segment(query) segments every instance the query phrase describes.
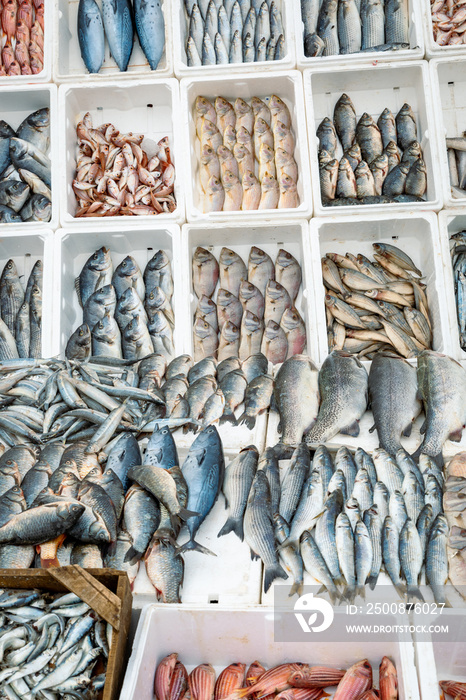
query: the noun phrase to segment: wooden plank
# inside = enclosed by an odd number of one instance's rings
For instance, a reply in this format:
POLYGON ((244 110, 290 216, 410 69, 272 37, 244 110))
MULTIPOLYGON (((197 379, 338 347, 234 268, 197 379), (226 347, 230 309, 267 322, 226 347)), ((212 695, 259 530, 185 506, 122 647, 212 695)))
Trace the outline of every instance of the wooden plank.
POLYGON ((127 644, 131 620, 132 602, 132 595, 129 581, 126 575, 119 577, 118 582, 117 594, 121 602, 120 629, 113 632, 111 647, 109 651, 108 663, 107 667, 109 672, 107 676, 102 700, 112 700, 119 697, 127 664, 129 653, 128 645, 127 644))
POLYGON ((76 564, 62 567, 54 567, 47 570, 52 577, 60 582, 77 595, 94 610, 106 621, 111 624, 114 630, 118 630, 120 626, 120 620, 121 602, 119 598, 89 573, 76 564))

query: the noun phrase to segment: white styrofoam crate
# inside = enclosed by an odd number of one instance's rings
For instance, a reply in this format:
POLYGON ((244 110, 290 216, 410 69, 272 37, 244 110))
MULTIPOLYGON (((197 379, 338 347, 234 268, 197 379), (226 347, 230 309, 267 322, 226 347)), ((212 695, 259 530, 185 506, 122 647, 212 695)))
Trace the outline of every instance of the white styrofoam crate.
POLYGON ((89 74, 82 59, 77 34, 77 24, 79 0, 72 0, 68 2, 61 2, 55 0, 54 35, 54 64, 53 69, 54 79, 57 83, 80 80, 89 81, 105 81, 114 79, 123 80, 152 76, 156 78, 169 77, 173 75, 173 55, 171 23, 173 10, 171 6, 171 0, 162 0, 162 8, 165 24, 165 49, 155 72, 151 70, 139 42, 136 31, 134 33, 133 51, 126 72, 121 72, 110 53, 108 43, 105 38, 105 55, 104 62, 98 74, 89 74))
POLYGON ((52 79, 53 41, 52 42, 53 32, 53 11, 52 2, 44 0, 44 37, 43 70, 39 73, 35 75, 0 76, 0 86, 28 86, 39 83, 49 83, 52 79))
POLYGON ((297 66, 301 70, 315 66, 344 66, 349 64, 353 65, 370 64, 374 65, 394 61, 417 60, 424 58, 424 41, 423 22, 421 4, 422 0, 409 0, 409 40, 410 48, 405 50, 396 50, 380 52, 362 52, 351 54, 309 58, 304 55, 304 24, 302 20, 300 3, 293 3, 294 9, 295 31, 297 66))
POLYGON ((466 55, 466 44, 454 46, 441 46, 435 42, 433 32, 433 27, 431 11, 431 5, 430 0, 423 0, 422 5, 423 21, 425 45, 425 55, 427 59, 436 58, 443 56, 448 57, 452 57, 466 55))
POLYGON ((181 1, 174 2, 173 13, 173 34, 174 68, 176 77, 217 75, 223 77, 230 72, 249 74, 256 72, 271 72, 287 70, 295 68, 296 64, 293 15, 292 10, 292 3, 282 0, 277 3, 282 13, 282 20, 285 38, 286 54, 282 60, 244 63, 227 64, 197 67, 188 65, 187 60, 186 49, 189 27, 189 22, 185 9, 185 3, 181 1))
POLYGON ((69 337, 82 322, 82 310, 75 290, 74 283, 87 259, 100 247, 105 246, 110 249, 114 268, 128 255, 132 255, 143 273, 146 264, 159 249, 163 249, 171 259, 174 284, 174 292, 172 304, 175 315, 174 342, 177 353, 183 342, 183 303, 180 291, 180 269, 176 261, 180 256, 180 231, 177 225, 142 226, 136 227, 116 223, 112 229, 106 228, 102 230, 87 220, 79 228, 63 229, 57 231, 54 238, 55 258, 53 289, 54 317, 55 321, 53 332, 54 353, 63 355, 69 337))
POLYGON ((274 630, 275 617, 280 614, 270 607, 263 606, 238 609, 221 609, 205 606, 196 607, 149 605, 142 611, 133 645, 133 651, 129 661, 121 694, 126 700, 152 700, 154 677, 157 664, 167 655, 176 651, 189 672, 198 664, 210 662, 218 673, 229 664, 241 661, 248 665, 256 658, 268 668, 282 663, 299 661, 311 664, 326 665, 339 668, 345 668, 366 657, 372 663, 376 681, 379 663, 384 655, 388 655, 396 665, 398 676, 398 690, 400 700, 419 700, 419 691, 414 662, 414 649, 412 643, 386 640, 380 643, 369 638, 363 641, 346 643, 322 642, 312 636, 308 643, 275 641, 274 630))
POLYGON ((461 198, 452 197, 451 182, 449 173, 447 148, 445 138, 460 137, 466 128, 466 99, 465 95, 466 83, 466 53, 464 57, 443 58, 432 60, 429 65, 435 112, 442 180, 444 207, 451 208, 466 206, 466 194, 461 198))
MULTIPOLYGON (((442 209, 442 200, 439 170, 437 166, 438 150, 427 61, 403 62, 394 61, 390 63, 367 67, 340 66, 334 70, 316 67, 304 71, 304 85, 309 143, 314 206, 315 216, 339 216, 343 214, 359 215, 365 212, 388 212, 442 209), (387 106, 395 116, 405 102, 411 105, 417 121, 418 139, 422 149, 427 170, 427 182, 426 201, 421 202, 329 207, 324 207, 321 200, 319 176, 317 127, 325 117, 333 118, 335 103, 344 92, 350 97, 355 107, 357 120, 366 112, 376 120, 387 106)), ((337 158, 341 157, 342 149, 338 145, 337 158)))
POLYGON ((143 216, 91 217, 96 226, 110 228, 117 223, 126 227, 128 219, 138 219, 141 226, 158 226, 162 222, 176 223, 184 221, 184 194, 179 171, 182 155, 179 131, 179 88, 177 80, 169 78, 165 80, 138 80, 121 82, 62 84, 59 89, 60 130, 59 135, 60 152, 64 161, 60 185, 60 217, 62 226, 83 224, 83 218, 74 217, 77 206, 77 202, 71 185, 76 172, 77 141, 76 126, 86 112, 90 112, 95 127, 105 122, 112 123, 122 133, 144 133, 142 145, 150 158, 155 152, 155 146, 161 138, 168 136, 172 161, 175 166, 175 193, 177 204, 176 210, 170 214, 163 213, 156 216, 143 216))
POLYGON ((466 360, 466 352, 461 348, 460 344, 456 300, 455 296, 453 271, 449 240, 453 234, 466 229, 466 213, 464 209, 452 209, 439 212, 440 243, 442 258, 442 265, 443 269, 442 280, 444 287, 447 300, 449 317, 448 322, 452 343, 452 355, 457 359, 466 360))
POLYGON ((15 131, 24 119, 36 110, 47 107, 50 109, 50 145, 47 154, 51 161, 51 179, 52 205, 51 220, 45 223, 40 222, 0 223, 0 231, 21 231, 22 229, 31 231, 55 229, 58 224, 59 198, 58 187, 59 177, 58 154, 58 142, 55 135, 58 125, 57 96, 57 87, 52 84, 33 84, 29 85, 15 84, 10 87, 4 86, 0 87, 0 101, 1 107, 0 118, 5 120, 15 131))
POLYGON ((228 74, 222 77, 185 78, 181 79, 181 107, 183 118, 184 155, 188 161, 185 169, 186 211, 188 221, 232 222, 236 220, 257 221, 270 221, 294 218, 307 218, 312 212, 309 165, 302 84, 302 77, 299 70, 273 73, 256 73, 249 75, 228 74), (285 102, 290 111, 292 122, 292 129, 296 142, 294 155, 298 168, 298 184, 299 206, 294 209, 274 209, 250 211, 235 211, 202 213, 202 192, 199 179, 199 161, 200 143, 196 135, 195 122, 193 111, 195 99, 201 95, 213 100, 220 95, 231 101, 239 97, 248 100, 255 96, 262 98, 275 93, 285 102))

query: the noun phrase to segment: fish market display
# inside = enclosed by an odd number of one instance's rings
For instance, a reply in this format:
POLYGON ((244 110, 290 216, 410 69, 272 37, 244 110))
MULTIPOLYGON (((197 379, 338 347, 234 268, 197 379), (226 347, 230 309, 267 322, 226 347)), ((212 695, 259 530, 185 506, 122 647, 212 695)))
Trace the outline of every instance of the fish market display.
POLYGON ((227 247, 223 247, 218 260, 205 248, 197 247, 192 258, 192 276, 193 288, 198 300, 194 318, 193 339, 195 360, 213 356, 217 357, 219 362, 230 358, 239 357, 242 361, 260 352, 273 364, 280 363, 293 355, 302 353, 306 346, 306 325, 295 306, 302 282, 302 272, 298 261, 286 250, 280 249, 274 263, 267 253, 255 246, 250 251, 247 266, 240 255, 227 247))
POLYGON ((319 144, 319 170, 322 204, 326 206, 337 206, 416 202, 424 201, 427 185, 427 171, 418 137, 416 118, 410 105, 405 103, 395 117, 387 107, 376 120, 366 112, 358 120, 354 106, 348 95, 343 94, 336 103, 332 120, 326 116, 319 125, 316 134, 319 144))
POLYGON ((466 493, 466 453, 462 452, 454 456, 446 468, 446 477, 444 486, 443 505, 445 512, 446 521, 443 525, 441 535, 443 544, 446 540, 446 556, 442 563, 443 575, 448 575, 453 585, 464 599, 466 588, 466 513, 464 507, 464 501, 466 493))
POLYGON ((466 231, 461 231, 451 236, 450 241, 450 250, 452 258, 455 298, 456 302, 458 325, 460 347, 466 352, 466 231))
POLYGON ((102 247, 88 258, 75 283, 77 296, 83 311, 82 323, 71 336, 66 347, 65 354, 68 359, 86 360, 90 355, 137 360, 153 353, 158 353, 169 360, 175 356, 173 337, 175 321, 172 305, 173 282, 170 258, 163 250, 158 250, 147 263, 143 274, 132 256, 128 255, 114 268, 109 249, 102 247))
MULTIPOLYGON (((47 155, 50 141, 50 108, 42 108, 28 115, 19 125, 15 131, 6 121, 0 119, 0 223, 47 222, 51 220, 51 161, 47 155)), ((2 21, 9 4, 13 4, 13 0, 9 0, 2 16, 2 21)), ((30 8, 29 4, 23 0, 23 4, 30 8)))
POLYGON ((43 269, 42 260, 37 260, 28 276, 24 290, 14 259, 9 259, 4 267, 0 279, 0 361, 11 360, 18 358, 40 358, 42 351, 42 276, 43 269))
POLYGON ((286 56, 285 38, 281 10, 281 1, 263 2, 256 0, 199 0, 198 4, 191 0, 185 0, 186 34, 187 38, 185 47, 188 66, 197 67, 233 63, 246 63, 279 60, 286 56))
POLYGON ((431 0, 431 10, 434 41, 440 46, 457 46, 465 44, 466 40, 465 29, 465 21, 464 9, 461 3, 457 1, 447 2, 444 0, 431 0))
POLYGON ((42 72, 44 65, 44 3, 40 0, 19 0, 4 0, 1 16, 1 31, 0 76, 36 75, 42 72))
POLYGON ((300 204, 297 190, 298 168, 294 158, 295 146, 290 109, 280 97, 273 95, 262 100, 257 97, 251 99, 249 103, 238 97, 233 104, 223 97, 216 97, 213 105, 206 97, 197 96, 194 107, 194 117, 199 145, 199 183, 202 194, 204 212, 295 208, 300 204))
POLYGON ((301 0, 301 12, 303 24, 304 56, 309 57, 344 55, 358 53, 381 52, 406 49, 410 49, 409 28, 409 0, 382 2, 375 0, 342 0, 338 2, 334 0, 301 0))
POLYGON ((0 641, 2 648, 2 668, 1 675, 3 696, 8 698, 57 697, 96 697, 105 685, 107 662, 112 641, 112 627, 74 593, 58 594, 24 589, 5 589, 0 596, 0 611, 2 622, 0 641))
POLYGON ((105 59, 105 42, 107 42, 110 53, 120 71, 126 71, 133 51, 135 30, 142 50, 151 70, 156 70, 165 50, 165 24, 160 0, 148 3, 137 0, 132 3, 128 0, 117 0, 113 2, 102 0, 101 9, 95 0, 80 0, 77 15, 77 33, 82 59, 89 73, 98 73, 105 59))
POLYGON ((323 283, 326 291, 325 301, 329 350, 340 350, 372 360, 376 352, 383 350, 395 352, 407 358, 417 356, 422 350, 432 348, 432 326, 426 293, 426 285, 421 281, 422 273, 406 253, 394 245, 382 243, 372 243, 374 262, 362 255, 328 253, 322 260, 323 283))
POLYGON ((466 139, 464 135, 460 137, 446 138, 449 173, 450 177, 451 193, 453 198, 457 199, 466 197, 466 139))
POLYGON ((174 192, 175 169, 171 159, 168 137, 164 137, 157 143, 155 152, 151 157, 142 147, 145 134, 121 133, 114 125, 106 123, 94 128, 90 114, 86 113, 76 127, 78 143, 76 169, 76 175, 72 182, 72 187, 78 204, 75 217, 121 216, 119 215, 142 216, 173 212, 177 208, 174 192))

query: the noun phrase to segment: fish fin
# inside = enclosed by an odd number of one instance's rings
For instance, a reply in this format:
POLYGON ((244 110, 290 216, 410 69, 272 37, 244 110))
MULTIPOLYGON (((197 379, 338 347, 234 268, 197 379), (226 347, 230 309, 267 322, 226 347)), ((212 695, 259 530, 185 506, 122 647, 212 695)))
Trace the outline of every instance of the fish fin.
POLYGON ((288 575, 279 563, 277 563, 265 568, 264 583, 264 592, 267 593, 272 583, 276 578, 287 579, 288 575))
POLYGON ((282 427, 281 420, 280 420, 277 426, 277 431, 280 435, 282 432, 282 427))
POLYGON ((420 454, 422 453, 422 444, 415 452, 410 455, 413 460, 417 463, 418 463, 420 454))
POLYGON ((370 590, 374 590, 375 587, 378 579, 379 573, 378 573, 368 577, 367 582, 370 588, 370 590))
POLYGON ((336 578, 334 578, 334 582, 336 586, 346 587, 346 581, 343 575, 341 574, 336 578))
POLYGON ((41 568, 47 569, 48 568, 56 567, 60 566, 60 564, 56 556, 52 558, 42 558, 41 556, 41 568))
POLYGON ((347 586, 346 590, 344 594, 345 599, 350 603, 353 603, 355 599, 356 595, 356 587, 354 586, 347 586))
POLYGON ((344 428, 340 429, 340 433, 351 436, 352 437, 356 437, 360 434, 360 429, 359 420, 355 420, 348 426, 344 428))
POLYGON ((401 599, 403 599, 405 598, 406 590, 406 586, 402 583, 398 583, 400 584, 394 584, 394 586, 401 599))
POLYGON ((422 601, 420 602, 425 602, 421 592, 417 586, 409 586, 408 584, 407 590, 407 594, 408 602, 410 598, 413 598, 422 601))
POLYGON ((410 437, 412 430, 413 424, 411 421, 405 428, 402 433, 403 436, 407 438, 410 437))
POLYGON ((365 599, 365 585, 360 585, 356 587, 355 593, 355 597, 358 596, 360 596, 364 601, 365 599))
POLYGON ((294 451, 295 447, 291 445, 286 445, 282 442, 278 442, 273 448, 276 456, 278 460, 291 459, 292 455, 294 451))
POLYGON ((237 425, 238 423, 237 419, 235 417, 234 413, 227 413, 229 414, 225 414, 220 417, 220 424, 222 424, 228 422, 232 423, 233 425, 237 425))
POLYGON ((238 425, 245 424, 248 429, 251 430, 255 427, 256 421, 256 417, 254 416, 248 416, 245 411, 238 419, 236 424, 238 425))
POLYGON ((238 537, 242 542, 244 538, 243 526, 243 522, 242 518, 236 519, 232 517, 229 517, 219 532, 217 537, 220 537, 229 533, 234 532, 238 537))
POLYGON ((193 539, 192 539, 187 542, 179 547, 176 551, 176 554, 181 554, 187 551, 197 551, 201 553, 206 554, 213 556, 217 556, 215 553, 200 544, 193 539))
POLYGON ((75 280, 74 284, 80 306, 83 308, 82 300, 81 295, 80 283, 80 279, 78 276, 75 280))
POLYGON ((197 517, 195 516, 201 515, 197 512, 188 510, 184 508, 180 508, 180 511, 176 514, 175 518, 177 516, 181 519, 185 521, 192 517, 197 517))
POLYGON ((462 438, 462 432, 463 428, 462 427, 458 429, 449 434, 449 435, 448 439, 455 442, 460 442, 462 438))
POLYGON ((304 584, 302 580, 298 581, 294 581, 289 593, 288 597, 291 597, 296 594, 297 594, 299 598, 302 594, 303 592, 303 586, 304 584))
POLYGON ((369 433, 371 433, 375 431, 376 430, 376 426, 375 424, 370 428, 369 429, 369 433))
POLYGON ((138 551, 132 545, 128 550, 126 554, 124 559, 124 563, 130 563, 128 564, 133 565, 135 564, 140 560, 143 555, 143 553, 138 551))
POLYGON ((425 419, 424 421, 420 428, 420 434, 425 434, 427 427, 427 422, 425 419))
POLYGON ((250 548, 250 552, 251 560, 254 561, 259 559, 259 555, 256 553, 251 549, 250 548))

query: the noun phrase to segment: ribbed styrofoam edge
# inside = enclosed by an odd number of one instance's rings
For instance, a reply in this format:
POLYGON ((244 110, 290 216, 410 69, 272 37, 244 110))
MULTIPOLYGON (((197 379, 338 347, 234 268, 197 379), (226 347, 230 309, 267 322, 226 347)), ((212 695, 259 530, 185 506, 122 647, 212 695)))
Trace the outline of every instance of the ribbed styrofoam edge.
MULTIPOLYGON (((210 662, 218 673, 229 664, 240 661, 249 665, 256 657, 268 668, 285 662, 304 661, 308 663, 346 668, 366 656, 372 664, 375 678, 382 657, 387 654, 397 667, 399 700, 419 700, 419 689, 414 662, 414 648, 412 642, 387 641, 375 642, 369 638, 365 641, 340 644, 332 642, 321 642, 313 637, 306 645, 301 642, 283 642, 275 639, 274 628, 276 614, 271 606, 258 606, 220 609, 212 606, 187 607, 182 605, 149 605, 142 610, 121 694, 126 700, 152 700, 154 676, 157 665, 166 655, 176 651, 189 672, 199 663, 210 662)), ((400 619, 393 617, 394 622, 398 623, 400 619)))
MULTIPOLYGON (((345 214, 358 216, 366 212, 370 213, 426 210, 439 210, 442 206, 442 199, 438 161, 438 149, 427 61, 394 61, 376 66, 340 66, 336 68, 316 67, 304 71, 304 90, 306 107, 314 207, 314 215, 319 216, 338 216, 345 214), (425 202, 326 207, 322 206, 319 175, 317 127, 324 117, 332 118, 335 105, 342 93, 346 93, 353 101, 358 119, 364 111, 377 119, 386 106, 395 115, 406 101, 411 105, 416 117, 420 144, 423 152, 427 170, 427 190, 425 202)), ((342 152, 339 145, 337 153, 342 152)))
POLYGON ((76 173, 76 163, 77 147, 76 126, 86 112, 90 112, 95 125, 110 122, 122 133, 143 133, 145 138, 142 144, 150 157, 154 154, 157 142, 165 136, 169 137, 171 157, 175 167, 175 191, 177 209, 171 214, 164 213, 156 216, 142 216, 86 217, 96 227, 112 228, 117 223, 120 227, 133 226, 127 222, 137 219, 140 226, 154 227, 163 224, 184 222, 185 207, 182 170, 184 161, 180 132, 181 128, 178 81, 173 78, 156 80, 146 80, 99 82, 64 84, 59 87, 59 109, 60 121, 59 136, 60 152, 64 161, 60 182, 60 218, 62 227, 82 225, 84 219, 73 216, 78 205, 71 185, 76 173))
POLYGON ((65 3, 55 0, 54 4, 53 45, 54 50, 53 73, 53 78, 56 83, 73 82, 82 80, 86 82, 95 81, 99 83, 116 79, 124 81, 147 77, 156 78, 164 78, 173 76, 173 63, 172 0, 161 0, 165 24, 165 51, 155 72, 151 70, 140 45, 135 30, 132 55, 126 72, 121 72, 111 56, 107 40, 105 40, 105 59, 102 67, 98 74, 89 74, 82 59, 79 46, 77 31, 77 20, 79 0, 71 0, 65 3))
POLYGON ((202 221, 230 223, 237 220, 252 222, 257 221, 275 223, 275 221, 293 218, 308 218, 312 212, 309 165, 305 116, 301 73, 297 71, 270 73, 255 73, 251 75, 234 74, 232 69, 227 76, 219 77, 215 76, 203 78, 183 78, 180 83, 181 91, 181 108, 183 119, 184 155, 188 162, 185 169, 186 213, 188 222, 202 221), (201 186, 199 180, 199 141, 196 136, 195 123, 193 116, 194 103, 197 96, 202 95, 213 101, 217 96, 222 96, 231 101, 239 97, 247 100, 255 96, 262 98, 275 93, 286 103, 291 113, 293 133, 296 141, 294 156, 298 166, 298 192, 300 204, 296 209, 285 209, 202 213, 201 186))
POLYGON ((455 296, 453 271, 449 240, 453 234, 466 229, 466 211, 463 209, 451 209, 440 212, 438 217, 439 221, 441 258, 443 271, 442 283, 444 286, 449 316, 448 320, 452 341, 452 354, 457 359, 466 360, 466 353, 460 346, 456 298, 455 296))
POLYGON ((457 46, 440 46, 434 41, 431 8, 431 4, 429 0, 424 0, 421 5, 422 9, 425 44, 425 55, 427 59, 436 58, 443 56, 447 57, 464 56, 466 55, 466 46, 465 44, 457 46))
POLYGON ((74 280, 78 277, 85 262, 100 247, 105 246, 110 249, 114 268, 128 255, 133 256, 143 272, 147 262, 159 248, 164 249, 171 258, 174 283, 174 292, 172 303, 175 317, 174 341, 176 354, 181 354, 184 334, 183 322, 184 306, 181 288, 181 274, 180 265, 176 262, 181 258, 180 241, 180 230, 177 225, 171 224, 148 226, 139 225, 127 226, 115 224, 112 228, 100 229, 88 221, 77 227, 57 230, 54 238, 53 313, 53 353, 63 357, 67 341, 72 332, 82 323, 82 312, 74 286, 74 280))
POLYGON ((325 66, 329 68, 349 65, 354 66, 384 63, 395 61, 418 60, 424 58, 424 40, 423 21, 421 5, 421 0, 409 0, 409 12, 410 20, 409 27, 410 49, 408 50, 362 53, 310 58, 306 57, 304 53, 304 27, 301 14, 301 5, 297 2, 293 3, 294 13, 297 67, 302 70, 315 66, 325 66))
POLYGON ((0 86, 28 86, 38 84, 49 83, 52 79, 52 65, 53 43, 52 41, 54 16, 52 2, 46 1, 44 4, 44 55, 43 70, 39 73, 35 75, 0 76, 0 86))
POLYGON ((286 55, 283 59, 275 61, 268 61, 247 63, 229 64, 196 67, 187 65, 186 44, 188 33, 188 22, 186 18, 185 6, 184 2, 178 2, 173 9, 173 23, 174 70, 177 77, 212 76, 223 76, 231 71, 240 74, 251 74, 257 72, 273 72, 294 69, 296 65, 294 26, 292 7, 293 3, 286 0, 281 0, 282 21, 285 34, 286 55))
POLYGON ((22 121, 33 112, 41 108, 50 107, 50 144, 48 153, 51 163, 52 213, 50 222, 43 222, 0 223, 0 232, 31 231, 31 232, 53 229, 58 225, 59 199, 58 185, 60 168, 58 161, 58 141, 56 135, 58 126, 57 89, 54 84, 35 84, 27 85, 18 84, 9 86, 5 85, 0 86, 1 117, 15 129, 19 126, 22 121))

